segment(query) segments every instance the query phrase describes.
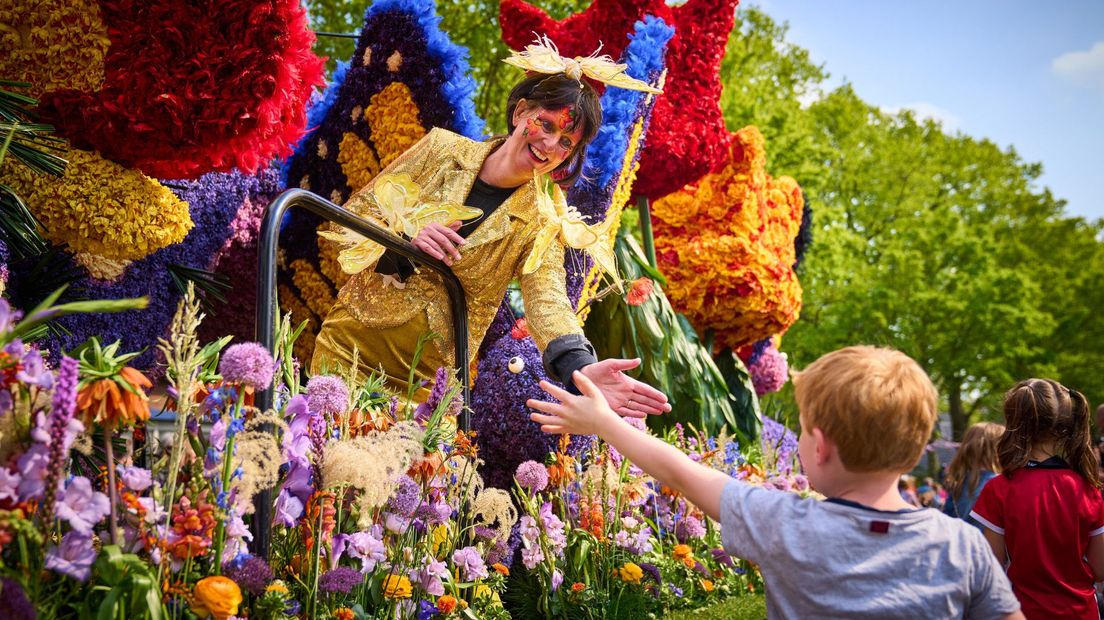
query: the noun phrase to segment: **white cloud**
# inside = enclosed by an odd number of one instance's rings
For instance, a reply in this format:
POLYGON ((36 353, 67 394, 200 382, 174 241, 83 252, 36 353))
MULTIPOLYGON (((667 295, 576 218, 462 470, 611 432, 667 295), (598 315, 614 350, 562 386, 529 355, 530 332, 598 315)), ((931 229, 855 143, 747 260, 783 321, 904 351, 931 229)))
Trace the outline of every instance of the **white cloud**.
POLYGON ((941 124, 944 130, 949 131, 954 131, 960 128, 961 124, 961 119, 949 111, 927 102, 918 102, 892 107, 883 107, 880 109, 889 114, 896 114, 906 109, 910 110, 918 120, 924 120, 929 119, 941 124))
POLYGON ((1073 83, 1097 89, 1104 93, 1104 40, 1094 44, 1090 50, 1065 53, 1052 61, 1052 70, 1059 76, 1073 83))

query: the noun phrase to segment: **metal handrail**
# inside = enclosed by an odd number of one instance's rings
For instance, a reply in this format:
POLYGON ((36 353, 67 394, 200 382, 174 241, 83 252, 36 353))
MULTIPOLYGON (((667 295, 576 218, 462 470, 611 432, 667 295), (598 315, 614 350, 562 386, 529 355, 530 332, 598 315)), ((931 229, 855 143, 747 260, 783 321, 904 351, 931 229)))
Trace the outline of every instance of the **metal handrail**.
MULTIPOLYGON (((302 207, 328 221, 338 224, 380 244, 386 248, 429 268, 441 276, 450 299, 455 356, 464 405, 461 413, 460 426, 465 430, 470 429, 470 399, 467 309, 466 296, 462 285, 449 266, 417 249, 413 244, 331 202, 303 189, 287 189, 268 205, 261 225, 258 253, 257 311, 255 329, 256 340, 274 354, 276 322, 279 315, 276 294, 276 264, 280 225, 286 213, 293 207, 302 207)), ((255 554, 267 559, 270 540, 271 514, 271 490, 264 490, 258 496, 254 518, 254 535, 253 545, 255 554)), ((274 392, 270 389, 256 393, 255 406, 263 412, 272 406, 274 392)))

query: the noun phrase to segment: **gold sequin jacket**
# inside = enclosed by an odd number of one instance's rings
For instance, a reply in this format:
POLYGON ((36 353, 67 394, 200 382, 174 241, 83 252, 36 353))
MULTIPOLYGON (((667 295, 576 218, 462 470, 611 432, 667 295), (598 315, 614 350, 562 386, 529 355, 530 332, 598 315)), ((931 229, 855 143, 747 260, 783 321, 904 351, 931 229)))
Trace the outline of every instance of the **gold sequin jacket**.
MULTIPOLYGON (((480 225, 460 249, 461 258, 451 266, 468 296, 469 350, 473 359, 512 279, 518 278, 525 303, 528 328, 541 352, 551 340, 570 334, 583 333, 566 293, 563 245, 558 241, 550 244, 537 271, 523 276, 520 269, 532 250, 542 223, 536 205, 537 180, 531 181, 520 187, 480 225)), ((435 344, 440 360, 455 366, 449 299, 440 277, 424 267, 405 281, 405 288, 398 288, 370 269, 354 275, 339 293, 339 300, 350 314, 370 329, 399 328, 424 312, 427 326, 442 337, 435 344)), ((464 203, 487 156, 501 141, 478 142, 436 127, 387 167, 385 172, 406 173, 420 185, 425 199, 464 203)), ((344 207, 364 216, 367 187, 353 195, 344 207)), ((565 201, 562 191, 553 185, 554 200, 565 201)))

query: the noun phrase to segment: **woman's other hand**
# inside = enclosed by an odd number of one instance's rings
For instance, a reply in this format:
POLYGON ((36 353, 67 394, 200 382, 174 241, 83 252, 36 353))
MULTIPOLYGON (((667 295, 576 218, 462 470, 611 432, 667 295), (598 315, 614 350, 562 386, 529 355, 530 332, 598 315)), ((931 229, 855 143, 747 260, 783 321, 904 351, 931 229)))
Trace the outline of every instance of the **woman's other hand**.
POLYGON ((412 242, 418 249, 450 266, 456 261, 460 259, 461 255, 458 248, 466 244, 466 240, 457 232, 461 226, 461 222, 457 221, 447 225, 434 223, 426 225, 417 233, 412 242))
POLYGON ((650 414, 661 414, 671 410, 667 397, 660 391, 627 375, 624 371, 637 367, 641 362, 639 358, 630 360, 611 358, 585 366, 579 370, 600 390, 612 409, 622 416, 642 418, 650 414))

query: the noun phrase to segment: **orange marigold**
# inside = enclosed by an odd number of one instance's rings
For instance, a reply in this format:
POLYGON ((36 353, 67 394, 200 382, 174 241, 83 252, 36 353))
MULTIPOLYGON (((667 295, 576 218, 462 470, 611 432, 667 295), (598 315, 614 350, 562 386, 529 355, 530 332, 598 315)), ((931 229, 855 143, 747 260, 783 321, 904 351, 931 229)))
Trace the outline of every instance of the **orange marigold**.
POLYGON ((211 576, 200 580, 194 587, 191 608, 200 618, 214 617, 218 620, 226 620, 231 616, 236 615, 243 598, 239 586, 232 580, 223 576, 211 576))
POLYGON ((437 609, 443 614, 448 614, 455 610, 457 606, 457 600, 455 597, 446 594, 439 597, 436 602, 437 609))

